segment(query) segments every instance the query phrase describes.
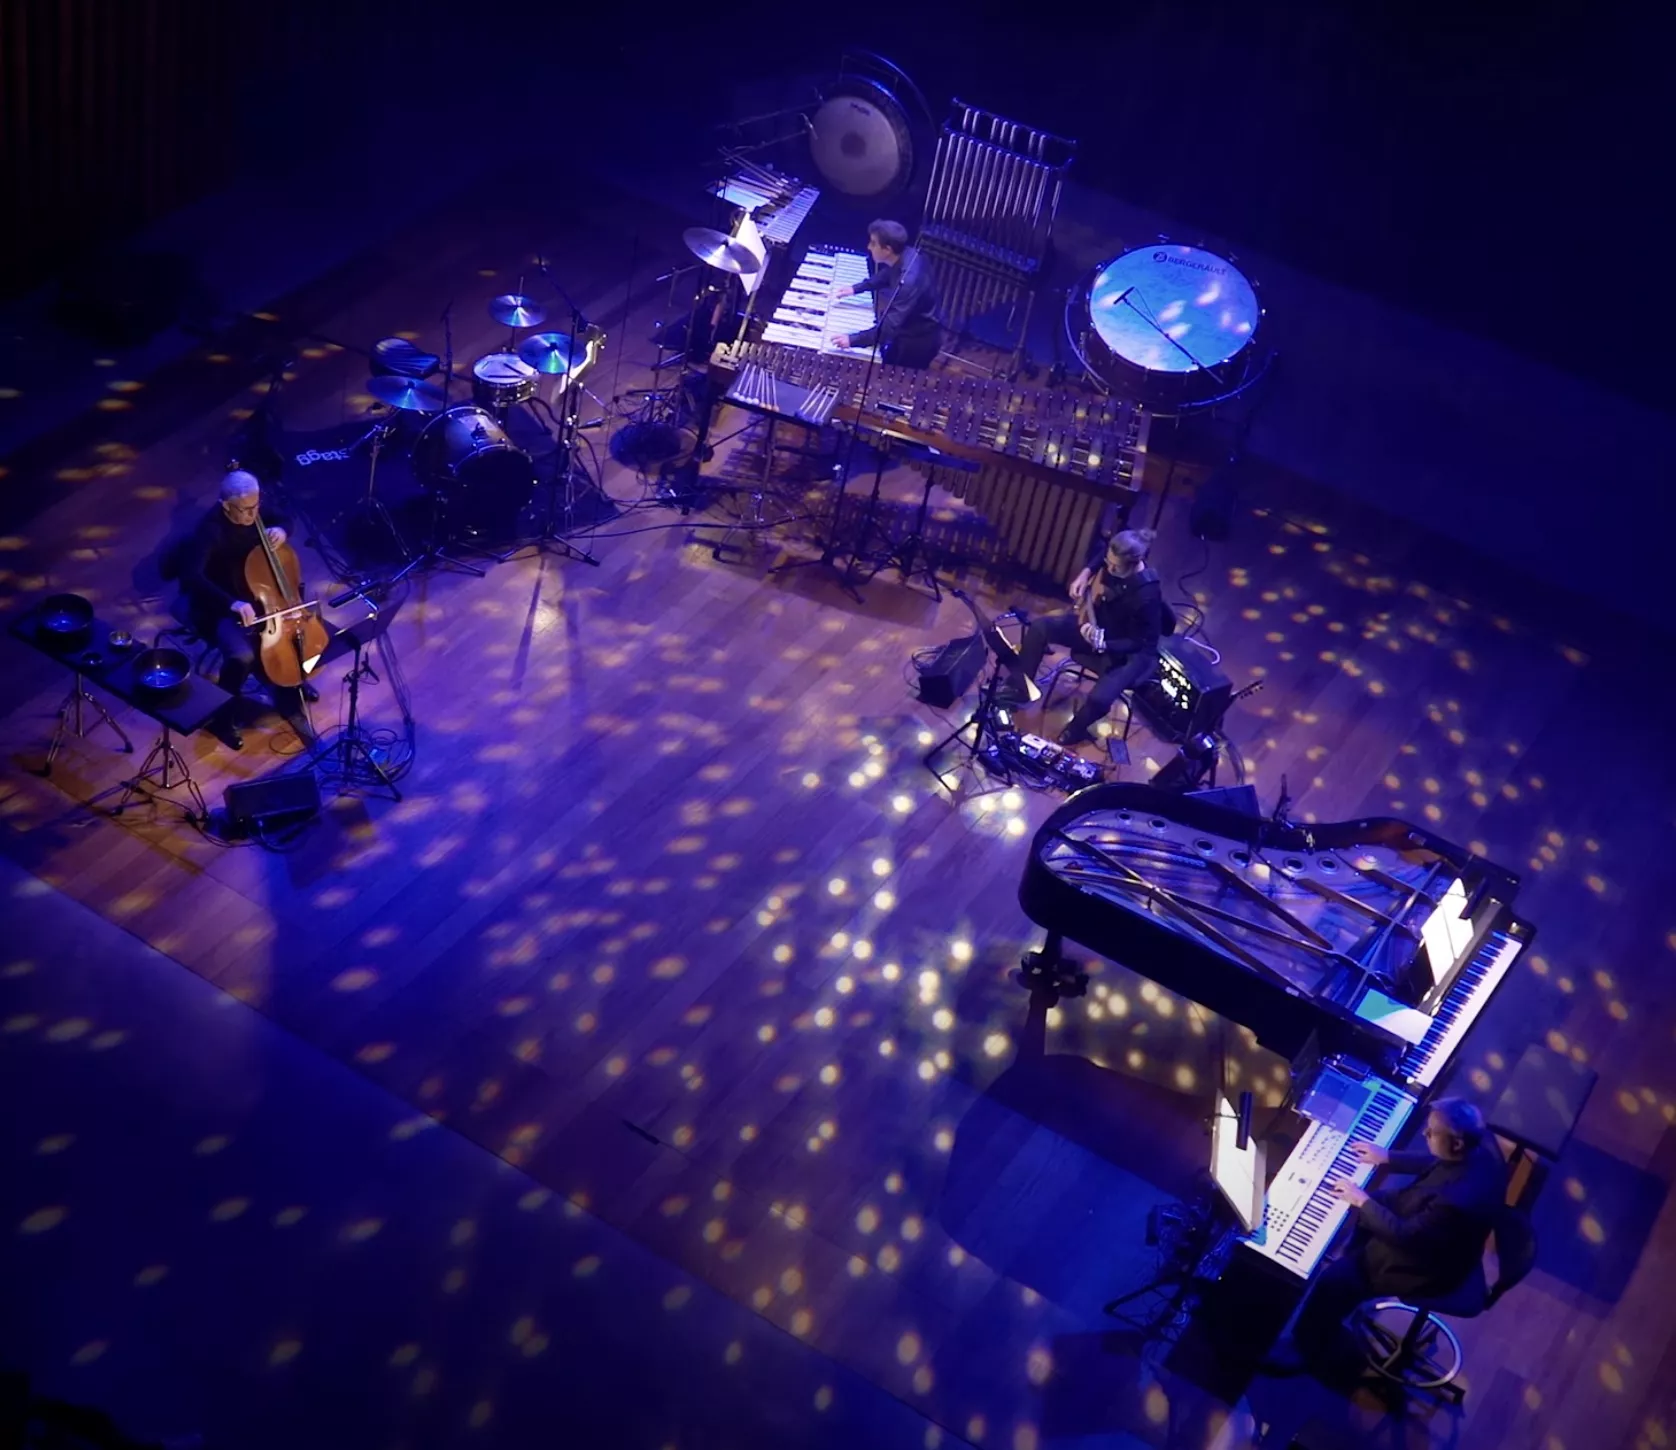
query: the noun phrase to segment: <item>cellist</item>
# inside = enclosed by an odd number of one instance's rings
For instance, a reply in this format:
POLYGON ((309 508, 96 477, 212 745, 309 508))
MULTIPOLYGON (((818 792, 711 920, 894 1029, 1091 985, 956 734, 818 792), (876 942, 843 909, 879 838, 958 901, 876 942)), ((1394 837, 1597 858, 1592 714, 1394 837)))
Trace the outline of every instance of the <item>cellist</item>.
MULTIPOLYGON (((253 549, 261 548, 258 522, 261 500, 260 480, 246 471, 231 471, 222 480, 217 503, 205 515, 188 540, 181 558, 181 580, 187 597, 190 621, 195 631, 218 647, 223 657, 217 683, 235 698, 215 733, 234 750, 244 746, 240 726, 243 685, 258 663, 256 620, 259 612, 246 596, 245 565, 253 549)), ((306 680, 298 689, 270 685, 276 709, 306 745, 315 738, 304 704, 319 697, 306 680)), ((268 512, 267 533, 276 547, 285 541, 287 518, 279 511, 268 512)))

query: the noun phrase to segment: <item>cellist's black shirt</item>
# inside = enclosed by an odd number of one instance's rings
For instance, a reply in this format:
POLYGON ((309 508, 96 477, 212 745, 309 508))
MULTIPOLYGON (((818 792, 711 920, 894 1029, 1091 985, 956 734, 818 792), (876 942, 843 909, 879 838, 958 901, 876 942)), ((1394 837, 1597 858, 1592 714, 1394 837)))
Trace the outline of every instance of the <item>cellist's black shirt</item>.
MULTIPOLYGON (((218 502, 208 511, 190 537, 182 559, 181 580, 195 610, 204 614, 219 616, 229 611, 234 602, 250 599, 250 591, 245 581, 245 564, 250 552, 262 543, 256 524, 240 525, 230 520, 218 502)), ((289 529, 289 520, 276 508, 263 513, 264 526, 289 529)))

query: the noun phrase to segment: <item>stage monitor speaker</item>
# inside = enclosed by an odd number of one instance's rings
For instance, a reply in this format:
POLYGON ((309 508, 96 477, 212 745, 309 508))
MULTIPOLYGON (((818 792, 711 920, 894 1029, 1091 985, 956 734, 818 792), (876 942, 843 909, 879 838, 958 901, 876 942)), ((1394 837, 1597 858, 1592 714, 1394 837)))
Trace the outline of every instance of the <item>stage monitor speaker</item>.
POLYGON ((243 835, 259 830, 300 822, 318 813, 321 807, 319 781, 313 770, 286 772, 261 779, 230 785, 225 792, 225 807, 230 830, 243 835))
POLYGON ((982 670, 987 652, 982 636, 975 634, 950 641, 924 664, 915 664, 919 674, 918 701, 939 709, 949 708, 968 690, 982 670))

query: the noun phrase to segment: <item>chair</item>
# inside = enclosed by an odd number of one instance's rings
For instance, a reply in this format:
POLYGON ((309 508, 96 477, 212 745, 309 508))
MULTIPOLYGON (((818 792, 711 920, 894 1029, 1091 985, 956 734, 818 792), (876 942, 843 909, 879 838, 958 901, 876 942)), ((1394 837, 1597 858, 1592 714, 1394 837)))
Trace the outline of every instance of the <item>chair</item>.
POLYGON ((1371 1368, 1382 1377, 1412 1390, 1439 1392, 1458 1403, 1465 1390, 1456 1382, 1465 1364, 1461 1344, 1446 1319, 1476 1317, 1494 1305, 1535 1267, 1536 1244, 1529 1214, 1523 1207, 1508 1205, 1501 1209, 1493 1230, 1498 1265, 1495 1285, 1487 1286, 1481 1263, 1463 1285, 1445 1295, 1378 1298, 1363 1304, 1357 1312, 1357 1325, 1371 1368), (1442 1347, 1448 1358, 1444 1359, 1437 1354, 1442 1347))
MULTIPOLYGON (((1103 667, 1101 657, 1082 651, 1074 651, 1050 669, 1045 677, 1046 684, 1040 706, 1044 716, 1051 706, 1053 697, 1061 681, 1068 678, 1073 683, 1092 682, 1100 677, 1103 667)), ((1128 758, 1128 742, 1134 719, 1134 691, 1156 678, 1156 667, 1133 684, 1122 696, 1126 711, 1123 729, 1112 746, 1112 754, 1118 761, 1126 763, 1128 758)))

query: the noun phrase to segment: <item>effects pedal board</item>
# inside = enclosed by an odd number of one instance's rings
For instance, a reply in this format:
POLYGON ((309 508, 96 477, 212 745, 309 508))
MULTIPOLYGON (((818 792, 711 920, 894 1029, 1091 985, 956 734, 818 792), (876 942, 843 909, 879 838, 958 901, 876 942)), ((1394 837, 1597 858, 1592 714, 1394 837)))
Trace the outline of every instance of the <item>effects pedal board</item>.
POLYGON ((1101 766, 1083 758, 1073 750, 1033 734, 1007 731, 998 734, 983 753, 1005 770, 1020 771, 1038 778, 1041 784, 1074 792, 1103 781, 1106 777, 1101 766))

